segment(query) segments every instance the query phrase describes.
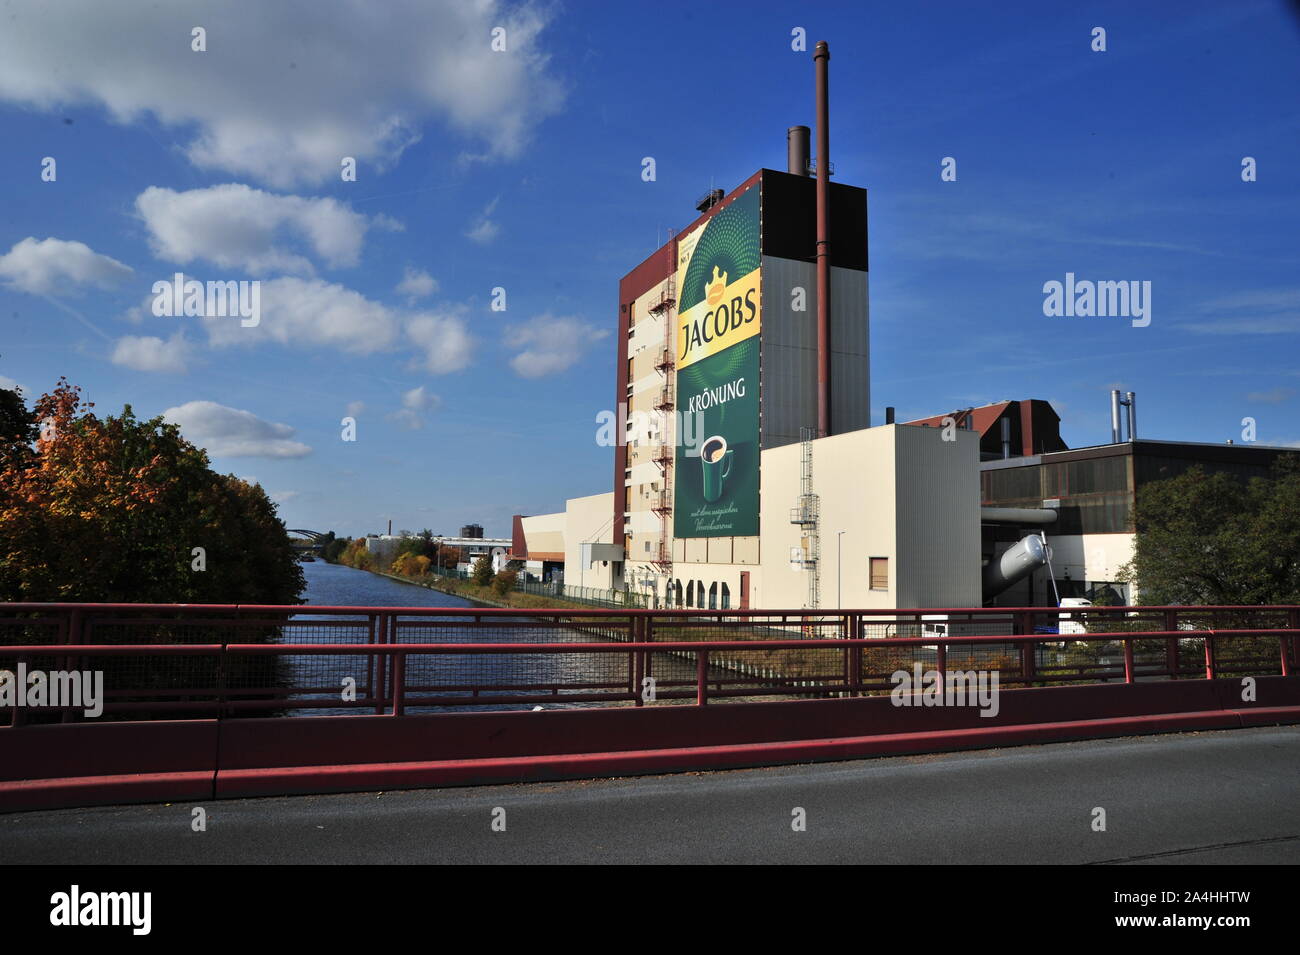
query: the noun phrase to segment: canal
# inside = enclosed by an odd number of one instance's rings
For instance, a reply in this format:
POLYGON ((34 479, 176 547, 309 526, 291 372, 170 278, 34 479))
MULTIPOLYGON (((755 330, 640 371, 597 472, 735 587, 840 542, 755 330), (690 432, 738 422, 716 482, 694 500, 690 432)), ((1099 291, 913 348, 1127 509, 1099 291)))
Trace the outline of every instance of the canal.
MULTIPOLYGON (((604 683, 625 681, 627 662, 625 654, 589 654, 487 655, 451 654, 408 658, 407 687, 491 683, 495 685, 604 683)), ((352 568, 319 560, 302 565, 307 584, 304 595, 307 605, 363 607, 438 607, 461 608, 478 606, 469 600, 352 568)), ((301 656, 288 658, 288 679, 292 686, 322 688, 342 685, 347 678, 355 679, 359 688, 364 686, 365 656, 301 656)), ((426 636, 409 638, 415 642, 596 642, 599 638, 581 631, 550 628, 534 631, 484 630, 450 630, 433 640, 426 636)), ((566 708, 591 704, 572 704, 540 695, 536 704, 515 704, 423 707, 407 704, 412 712, 496 709, 566 708)), ((695 681, 695 668, 691 661, 656 653, 654 663, 656 679, 695 681)), ((289 710, 289 715, 341 715, 362 712, 355 708, 327 707, 289 710)), ((320 634, 290 632, 289 642, 315 642, 320 634)), ((306 609, 292 618, 302 622, 340 618, 313 615, 306 609)), ((304 694, 298 698, 324 701, 338 696, 332 693, 304 694)))

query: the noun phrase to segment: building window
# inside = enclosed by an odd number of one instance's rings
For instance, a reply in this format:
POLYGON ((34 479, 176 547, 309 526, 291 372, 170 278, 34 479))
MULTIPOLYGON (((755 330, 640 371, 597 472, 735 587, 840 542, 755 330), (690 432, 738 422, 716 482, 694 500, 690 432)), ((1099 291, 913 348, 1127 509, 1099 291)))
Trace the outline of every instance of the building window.
POLYGON ((646 539, 644 549, 647 554, 650 550, 650 541, 646 539))
POLYGON ((683 604, 683 589, 680 579, 676 579, 674 587, 674 602, 677 607, 681 607, 683 604))
POLYGON ((708 595, 708 609, 717 609, 717 598, 718 586, 716 581, 710 585, 708 595))
POLYGON ((688 581, 686 591, 686 600, 685 605, 689 608, 694 606, 694 581, 688 581))
POLYGON ((726 582, 722 582, 721 587, 721 609, 730 609, 730 597, 729 586, 726 582))
POLYGON ((874 557, 870 559, 870 590, 888 590, 888 558, 874 557))

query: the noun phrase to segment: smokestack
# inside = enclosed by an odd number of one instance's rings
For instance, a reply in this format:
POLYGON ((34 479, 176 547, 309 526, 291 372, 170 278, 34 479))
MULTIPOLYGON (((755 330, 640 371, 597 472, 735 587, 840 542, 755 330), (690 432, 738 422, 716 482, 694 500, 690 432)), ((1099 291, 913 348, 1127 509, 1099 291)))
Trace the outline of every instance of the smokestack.
POLYGON ((388 525, 387 535, 391 537, 392 529, 392 522, 389 518, 387 527, 388 525))
POLYGON ((1136 437, 1136 421, 1135 398, 1135 393, 1130 391, 1126 394, 1128 413, 1128 441, 1133 442, 1136 437))
POLYGON ((1001 433, 1002 459, 1009 459, 1011 456, 1010 448, 1011 430, 1011 419, 1005 416, 1001 418, 1001 433))
POLYGON ((885 410, 885 425, 895 424, 895 408, 891 406, 887 406, 885 410))
POLYGON ((810 130, 807 126, 794 126, 788 128, 787 138, 788 173, 804 177, 809 175, 810 130))
POLYGON ((816 206, 817 228, 816 249, 817 279, 818 417, 818 436, 828 436, 831 427, 829 399, 830 371, 830 334, 829 330, 830 300, 829 179, 830 174, 828 100, 828 66, 830 57, 828 43, 819 40, 814 51, 815 73, 817 141, 816 172, 816 206))
POLYGON ((1120 416, 1120 394, 1119 390, 1112 389, 1111 394, 1112 441, 1112 443, 1120 443, 1120 433, 1121 429, 1120 416))

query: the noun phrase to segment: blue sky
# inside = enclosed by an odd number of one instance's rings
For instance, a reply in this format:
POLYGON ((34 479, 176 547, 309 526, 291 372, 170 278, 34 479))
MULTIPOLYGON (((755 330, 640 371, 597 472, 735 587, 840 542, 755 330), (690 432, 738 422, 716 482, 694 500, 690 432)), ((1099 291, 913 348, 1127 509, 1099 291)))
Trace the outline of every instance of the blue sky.
POLYGON ((1072 447, 1108 439, 1110 387, 1137 391, 1141 437, 1240 442, 1243 417, 1255 417, 1261 444, 1300 444, 1300 22, 1285 3, 836 3, 480 4, 421 2, 232 5, 179 0, 166 6, 74 0, 66 4, 9 3, 0 51, 0 384, 19 382, 31 399, 66 374, 105 413, 130 403, 141 417, 168 412, 223 470, 260 480, 290 525, 353 534, 395 526, 451 533, 470 520, 505 535, 510 515, 562 509, 564 498, 609 490, 612 450, 596 445, 597 414, 613 405, 617 280, 695 215, 692 202, 713 184, 729 189, 761 166, 784 168, 785 127, 813 121, 811 53, 791 51, 791 30, 831 42, 832 155, 838 180, 869 188, 873 422, 892 404, 902 420, 1013 397, 1052 400, 1072 447), (151 287, 179 271, 200 281, 258 279, 264 286, 262 323, 152 315, 151 287), (1070 272, 1082 279, 1151 281, 1151 325, 1139 329, 1123 318, 1045 317, 1042 286, 1070 272), (353 411, 358 440, 341 441, 339 420, 353 411), (340 180, 340 158, 357 158, 357 182, 340 180), (940 181, 941 158, 957 159, 957 181, 940 181), (191 27, 205 27, 207 51, 192 51, 191 27), (656 158, 657 181, 641 180, 644 156, 656 158), (1245 156, 1257 160, 1257 182, 1240 178, 1245 156), (1106 28, 1106 52, 1090 49, 1095 26, 1106 28), (41 181, 43 158, 56 159, 56 181, 41 181), (495 26, 505 26, 506 51, 490 49, 495 26), (506 289, 506 311, 490 309, 493 288, 506 289))

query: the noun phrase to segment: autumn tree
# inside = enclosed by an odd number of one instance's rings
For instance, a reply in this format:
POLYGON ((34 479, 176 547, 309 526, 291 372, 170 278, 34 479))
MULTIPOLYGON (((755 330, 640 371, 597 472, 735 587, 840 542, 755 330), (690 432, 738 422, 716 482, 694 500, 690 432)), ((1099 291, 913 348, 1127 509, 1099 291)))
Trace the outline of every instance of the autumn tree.
MULTIPOLYGON (((0 599, 12 601, 86 601, 184 603, 296 603, 305 584, 300 564, 274 504, 260 487, 212 470, 205 452, 185 440, 178 427, 158 417, 140 422, 128 404, 120 416, 97 417, 78 389, 61 378, 55 390, 40 397, 26 427, 6 424, 0 432, 0 599)), ((13 399, 0 396, 6 422, 14 420, 13 399)))

